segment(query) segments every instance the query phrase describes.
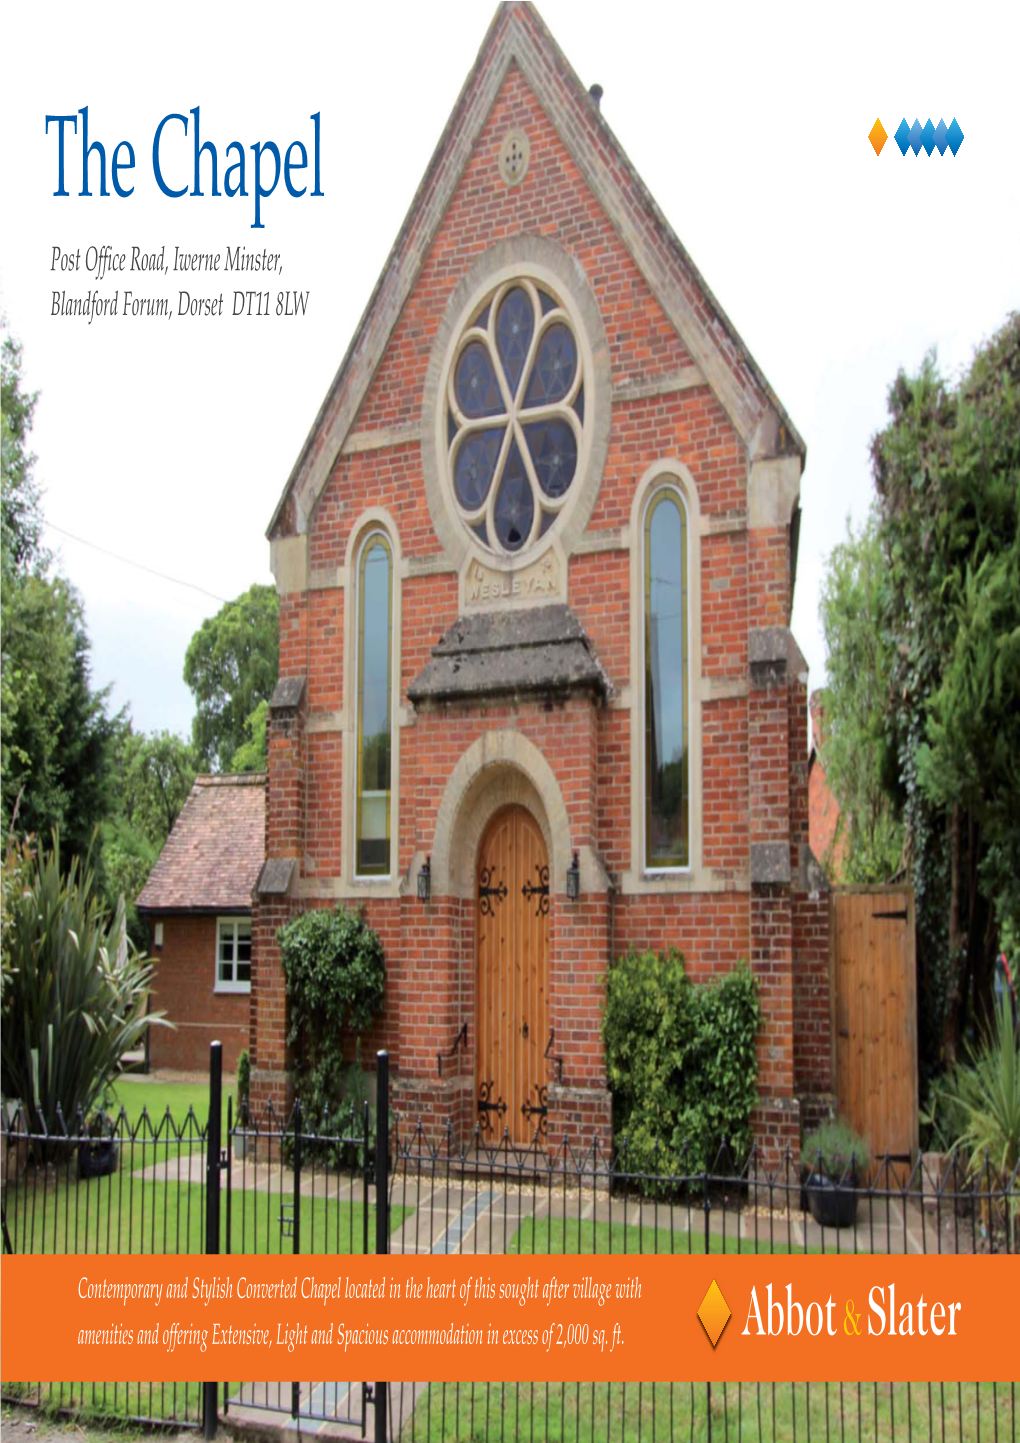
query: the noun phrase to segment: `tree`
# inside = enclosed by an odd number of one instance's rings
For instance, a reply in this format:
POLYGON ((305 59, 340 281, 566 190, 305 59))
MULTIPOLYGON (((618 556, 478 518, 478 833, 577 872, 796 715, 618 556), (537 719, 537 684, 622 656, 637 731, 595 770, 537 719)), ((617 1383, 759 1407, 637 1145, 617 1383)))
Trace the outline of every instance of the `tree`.
POLYGON ((896 648, 886 625, 886 569, 881 550, 877 517, 874 511, 856 535, 848 523, 847 537, 830 555, 823 584, 820 610, 828 658, 821 757, 829 785, 841 808, 837 838, 845 838, 840 881, 859 885, 888 882, 901 864, 904 831, 889 791, 895 791, 896 760, 888 724, 889 688, 896 648))
POLYGON ((191 640, 185 658, 184 679, 196 698, 196 714, 193 733, 195 747, 202 764, 221 770, 229 769, 235 753, 246 741, 246 721, 262 701, 268 702, 276 683, 278 672, 278 602, 275 587, 256 584, 203 623, 191 640))
POLYGON ((55 827, 62 829, 68 852, 85 855, 96 826, 109 811, 110 745, 119 721, 107 716, 108 689, 93 691, 90 674, 90 648, 81 601, 73 587, 61 577, 47 577, 50 559, 39 543, 43 521, 39 491, 33 475, 34 457, 26 448, 37 398, 21 391, 21 347, 7 334, 0 347, 0 383, 2 387, 2 495, 0 499, 2 590, 0 605, 0 705, 4 717, 0 750, 0 801, 5 829, 16 815, 19 831, 45 836, 55 827))
POLYGON ((229 766, 232 772, 267 771, 267 735, 268 701, 262 700, 252 713, 246 718, 245 727, 247 738, 234 753, 229 766))
POLYGON ((122 728, 116 744, 116 768, 118 783, 115 812, 103 822, 101 830, 101 883, 111 912, 116 908, 119 898, 124 897, 129 935, 139 949, 147 945, 147 931, 138 914, 135 902, 190 792, 198 767, 193 746, 171 732, 135 733, 128 723, 122 728))
POLYGON ((49 580, 33 573, 13 577, 4 588, 2 659, 4 706, 3 742, 0 751, 0 793, 5 823, 10 826, 16 807, 18 830, 44 837, 55 827, 61 829, 69 855, 88 852, 95 828, 111 809, 111 744, 119 723, 107 715, 108 688, 95 692, 91 687, 89 645, 81 602, 73 588, 60 577, 49 580))
POLYGON ((890 423, 873 441, 872 461, 877 493, 878 531, 888 578, 882 615, 894 643, 888 705, 888 731, 898 757, 898 775, 889 792, 902 808, 918 910, 920 959, 930 1060, 952 1061, 971 1021, 989 1020, 998 931, 1020 921, 1020 848, 1015 821, 1020 814, 1020 409, 1020 315, 1015 315, 978 353, 958 388, 948 385, 930 355, 915 378, 900 373, 889 392, 890 423))
MULTIPOLYGON (((21 387, 21 347, 9 334, 5 334, 0 349, 0 553, 4 585, 17 572, 35 564, 42 556, 40 544, 42 521, 40 493, 33 476, 35 456, 26 449, 27 436, 32 426, 37 394, 24 394, 21 387)), ((6 331, 6 320, 0 317, 0 327, 6 331)))
POLYGON ((190 792, 198 770, 198 760, 193 745, 171 732, 137 733, 128 728, 122 733, 117 750, 117 766, 119 778, 119 814, 158 851, 166 840, 190 792))

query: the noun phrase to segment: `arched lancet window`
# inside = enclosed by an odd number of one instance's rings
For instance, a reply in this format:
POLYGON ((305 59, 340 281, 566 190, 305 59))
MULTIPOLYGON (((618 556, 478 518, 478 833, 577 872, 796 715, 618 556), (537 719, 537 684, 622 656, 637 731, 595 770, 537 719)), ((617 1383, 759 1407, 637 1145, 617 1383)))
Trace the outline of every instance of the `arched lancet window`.
POLYGON ((688 613, 688 544, 686 507, 677 491, 669 487, 654 494, 646 510, 644 529, 644 773, 645 777, 644 864, 648 871, 683 869, 690 865, 690 671, 688 613))
POLYGON ((357 570, 357 697, 356 774, 356 875, 360 877, 388 877, 391 871, 392 664, 393 620, 393 570, 391 546, 382 532, 372 532, 362 544, 357 570))

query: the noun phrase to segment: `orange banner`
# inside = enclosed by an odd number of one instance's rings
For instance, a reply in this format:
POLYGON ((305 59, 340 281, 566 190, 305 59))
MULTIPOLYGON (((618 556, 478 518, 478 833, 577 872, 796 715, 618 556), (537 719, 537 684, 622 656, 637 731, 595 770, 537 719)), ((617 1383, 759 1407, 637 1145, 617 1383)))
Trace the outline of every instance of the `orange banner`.
POLYGON ((478 1381, 761 1380, 1002 1380, 1016 1377, 1016 1327, 1007 1311, 1020 1293, 1020 1258, 943 1256, 557 1256, 113 1257, 93 1256, 5 1257, 0 1268, 3 1378, 166 1380, 348 1376, 478 1381))

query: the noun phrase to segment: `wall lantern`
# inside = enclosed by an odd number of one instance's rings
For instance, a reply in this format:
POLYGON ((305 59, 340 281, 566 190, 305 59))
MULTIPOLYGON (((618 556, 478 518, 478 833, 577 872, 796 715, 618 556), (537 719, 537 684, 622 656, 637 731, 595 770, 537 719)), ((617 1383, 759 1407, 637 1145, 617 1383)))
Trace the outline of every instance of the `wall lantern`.
POLYGON ((573 853, 573 859, 571 865, 567 870, 566 877, 566 893, 568 900, 575 901, 579 898, 580 884, 579 855, 576 849, 573 853))
POLYGON ((419 901, 425 903, 429 901, 431 893, 431 874, 430 855, 428 855, 417 876, 417 894, 419 901))

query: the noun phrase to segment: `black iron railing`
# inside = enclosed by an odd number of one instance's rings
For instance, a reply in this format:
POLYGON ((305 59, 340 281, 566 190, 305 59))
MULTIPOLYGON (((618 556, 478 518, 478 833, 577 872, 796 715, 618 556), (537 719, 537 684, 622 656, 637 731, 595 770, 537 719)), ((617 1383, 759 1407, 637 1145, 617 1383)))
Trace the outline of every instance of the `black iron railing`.
MULTIPOLYGON (((378 1059, 376 1114, 367 1103, 338 1117, 309 1118, 302 1110, 235 1114, 229 1099, 221 1139, 218 1063, 213 1055, 209 1123, 189 1110, 183 1119, 118 1113, 87 1124, 81 1116, 50 1130, 20 1107, 5 1109, 2 1124, 4 1248, 18 1253, 345 1254, 367 1252, 449 1254, 878 1253, 1014 1253, 1020 1237, 1020 1178, 955 1153, 929 1167, 884 1155, 828 1173, 790 1155, 768 1165, 758 1149, 739 1159, 722 1146, 708 1165, 662 1168, 633 1165, 625 1141, 613 1150, 536 1135, 528 1148, 476 1131, 464 1142, 453 1129, 389 1115, 388 1061, 378 1059), (833 1225, 835 1204, 842 1208, 844 1226, 833 1225)), ((1016 1383, 830 1384, 441 1384, 352 1382, 140 1384, 108 1383, 4 1383, 4 1397, 107 1417, 213 1430, 218 1415, 251 1422, 415 1440, 724 1439, 1017 1439, 1016 1383)))

